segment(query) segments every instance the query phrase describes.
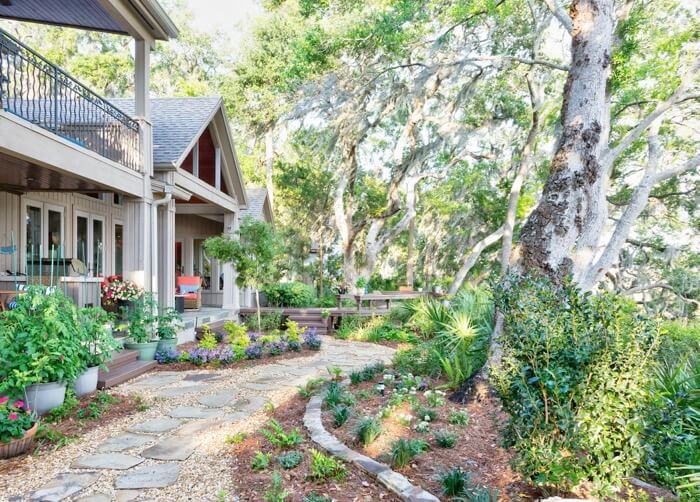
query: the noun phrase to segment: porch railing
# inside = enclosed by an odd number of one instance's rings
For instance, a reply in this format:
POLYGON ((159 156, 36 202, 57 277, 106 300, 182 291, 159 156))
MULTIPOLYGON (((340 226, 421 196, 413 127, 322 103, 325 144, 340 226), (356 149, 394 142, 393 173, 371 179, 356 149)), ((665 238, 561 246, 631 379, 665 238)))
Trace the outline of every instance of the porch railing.
POLYGON ((0 28, 0 106, 3 110, 12 113, 100 155, 134 170, 140 170, 141 164, 138 122, 76 80, 63 70, 0 28))

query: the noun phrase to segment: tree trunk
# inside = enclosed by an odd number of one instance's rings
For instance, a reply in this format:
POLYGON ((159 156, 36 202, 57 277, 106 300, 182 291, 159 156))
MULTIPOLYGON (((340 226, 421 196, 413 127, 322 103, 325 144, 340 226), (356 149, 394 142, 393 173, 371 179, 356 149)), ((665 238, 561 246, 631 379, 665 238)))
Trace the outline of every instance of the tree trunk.
POLYGON ((271 208, 273 205, 273 176, 274 154, 274 145, 273 128, 271 126, 266 133, 265 138, 265 145, 266 149, 265 154, 266 178, 266 187, 271 208))
POLYGON ((415 216, 409 221, 408 232, 407 251, 406 274, 406 285, 412 289, 414 285, 414 277, 415 255, 414 243, 415 235, 415 216))
POLYGON ((523 271, 537 271, 559 283, 569 274, 577 275, 583 266, 588 263, 597 246, 597 240, 607 217, 605 194, 607 174, 599 160, 607 141, 610 116, 606 85, 610 74, 612 46, 614 33, 614 0, 574 0, 571 6, 572 22, 572 61, 564 91, 561 120, 563 130, 551 166, 549 177, 544 187, 541 201, 524 226, 521 236, 520 259, 519 268, 523 271))
POLYGON ((527 81, 531 99, 532 109, 532 123, 526 140, 520 153, 520 157, 518 166, 514 180, 510 191, 508 204, 502 239, 502 245, 500 261, 500 276, 505 275, 509 267, 512 248, 513 235, 521 189, 526 177, 536 138, 539 125, 539 110, 541 106, 541 101, 539 90, 535 88, 530 74, 528 72, 527 81))
POLYGON ((323 297, 324 293, 324 251, 323 236, 321 235, 319 239, 319 297, 323 297))
POLYGON ((476 263, 484 249, 498 241, 503 236, 504 227, 501 227, 485 237, 475 245, 473 247, 469 255, 467 255, 451 284, 448 291, 448 294, 456 294, 459 289, 462 285, 468 273, 476 263))

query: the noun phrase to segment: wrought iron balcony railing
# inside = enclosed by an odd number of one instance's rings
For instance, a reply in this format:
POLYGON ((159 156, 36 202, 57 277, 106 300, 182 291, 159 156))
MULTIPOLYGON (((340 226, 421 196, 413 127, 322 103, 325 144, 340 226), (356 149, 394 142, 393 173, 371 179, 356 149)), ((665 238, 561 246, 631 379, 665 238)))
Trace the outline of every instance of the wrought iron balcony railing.
POLYGON ((73 78, 67 73, 0 28, 0 104, 1 108, 109 159, 138 171, 142 165, 139 141, 139 123, 73 78))

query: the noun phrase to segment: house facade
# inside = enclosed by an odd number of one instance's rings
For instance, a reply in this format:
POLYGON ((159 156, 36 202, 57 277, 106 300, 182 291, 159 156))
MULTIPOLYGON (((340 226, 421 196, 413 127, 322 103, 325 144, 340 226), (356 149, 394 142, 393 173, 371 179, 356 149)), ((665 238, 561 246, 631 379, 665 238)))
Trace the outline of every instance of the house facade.
POLYGON ((0 291, 27 280, 27 275, 54 276, 81 303, 96 303, 95 296, 103 277, 118 273, 153 292, 161 306, 174 306, 177 275, 200 276, 203 284, 202 304, 237 311, 240 297, 232 265, 220 265, 207 258, 201 245, 208 236, 236 233, 240 214, 249 205, 221 98, 190 98, 152 99, 149 95, 150 53, 155 41, 177 37, 177 29, 155 0, 64 0, 58 10, 39 0, 7 0, 0 4, 0 18, 112 32, 132 37, 135 42, 135 98, 105 100, 8 33, 0 30, 0 248, 12 251, 0 254, 0 291))

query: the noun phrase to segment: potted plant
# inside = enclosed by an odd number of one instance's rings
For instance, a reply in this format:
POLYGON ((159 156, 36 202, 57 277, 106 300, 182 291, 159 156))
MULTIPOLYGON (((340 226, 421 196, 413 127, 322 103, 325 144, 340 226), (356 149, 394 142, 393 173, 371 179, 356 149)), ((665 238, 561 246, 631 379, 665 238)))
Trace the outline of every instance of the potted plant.
POLYGON ((130 308, 123 309, 123 314, 126 320, 126 325, 128 333, 128 339, 124 344, 124 348, 137 351, 139 360, 153 360, 157 350, 158 342, 155 331, 156 316, 154 312, 154 302, 148 297, 143 297, 133 303, 130 308))
POLYGON ((127 309, 135 302, 142 298, 144 291, 135 283, 129 280, 125 280, 120 276, 114 275, 106 278, 101 285, 101 303, 104 309, 111 312, 118 312, 121 310, 127 309))
POLYGON ((79 311, 82 329, 82 354, 83 364, 86 368, 78 377, 73 384, 73 389, 78 397, 94 392, 97 387, 99 368, 107 369, 106 363, 111 357, 113 351, 121 348, 121 344, 115 340, 109 327, 110 314, 99 308, 84 308, 79 311))
POLYGON ((16 400, 12 401, 9 397, 4 396, 0 398, 0 459, 6 459, 23 453, 29 449, 39 426, 39 422, 32 414, 30 409, 23 400, 16 400))
POLYGON ((0 316, 0 395, 25 395, 30 408, 40 415, 63 404, 67 382, 73 381, 85 368, 81 357, 82 349, 80 337, 81 325, 76 305, 58 289, 50 293, 43 287, 31 287, 23 294, 18 296, 16 307, 0 316))
POLYGON ((156 331, 159 340, 157 348, 157 351, 164 351, 175 350, 177 343, 177 330, 181 323, 182 319, 178 311, 173 308, 167 308, 164 312, 157 317, 157 327, 156 331))

